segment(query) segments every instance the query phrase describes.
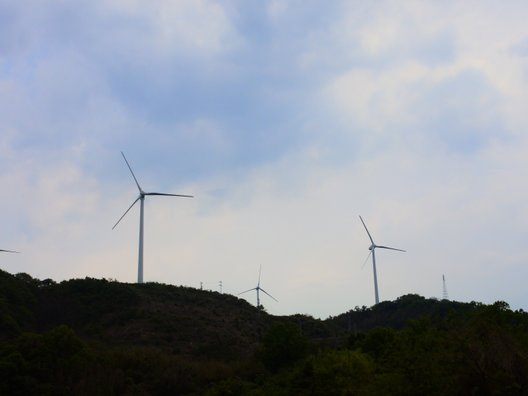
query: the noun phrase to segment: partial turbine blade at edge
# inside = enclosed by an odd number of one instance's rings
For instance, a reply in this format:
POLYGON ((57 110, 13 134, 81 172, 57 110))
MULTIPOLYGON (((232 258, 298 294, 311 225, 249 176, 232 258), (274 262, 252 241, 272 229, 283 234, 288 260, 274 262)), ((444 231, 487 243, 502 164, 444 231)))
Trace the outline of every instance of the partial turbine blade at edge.
POLYGON ((376 245, 375 244, 372 237, 371 236, 366 225, 361 216, 359 216, 360 219, 368 235, 370 240, 371 240, 372 245, 376 245))
POLYGON ((239 295, 249 292, 247 291, 257 290, 257 289, 255 286, 253 289, 249 289, 245 291, 241 292, 243 293, 238 293, 237 296, 241 296, 239 295))
POLYGON ((276 299, 263 289, 261 288, 259 289, 271 298, 277 302, 279 301, 276 299))
POLYGON ((154 196, 166 196, 183 197, 193 198, 195 197, 190 195, 172 194, 166 193, 148 192, 150 193, 145 193, 145 195, 154 196))
POLYGON ((369 253, 365 260, 364 261, 361 267, 362 270, 366 264, 372 253, 372 251, 369 251, 369 253))
POLYGON ((250 289, 249 289, 240 293, 237 294, 237 296, 248 292, 254 290, 258 289, 256 288, 252 288, 250 289))
POLYGON ((135 200, 125 212, 119 219, 112 228, 112 231, 119 223, 126 215, 131 209, 135 204, 141 197, 141 196, 135 200))
POLYGON ((123 152, 121 150, 121 153, 132 175, 134 179, 139 191, 142 192, 142 190, 133 171, 126 158, 123 152))
POLYGON ((15 253, 21 253, 17 251, 16 251, 1 249, 0 248, 0 252, 4 252, 15 253))
POLYGON ((406 252, 406 250, 399 249, 385 246, 376 246, 376 248, 380 248, 385 249, 394 250, 404 252, 406 252))

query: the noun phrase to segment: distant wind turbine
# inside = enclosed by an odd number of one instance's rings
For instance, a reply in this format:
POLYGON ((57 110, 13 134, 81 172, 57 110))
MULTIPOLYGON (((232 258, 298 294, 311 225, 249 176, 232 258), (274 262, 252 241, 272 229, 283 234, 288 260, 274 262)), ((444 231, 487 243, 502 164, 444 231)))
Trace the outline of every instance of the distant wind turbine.
POLYGON ((145 196, 163 196, 186 197, 193 198, 193 196, 187 195, 173 194, 154 192, 145 192, 140 186, 135 175, 126 158, 123 152, 121 153, 132 175, 137 186, 139 191, 139 195, 136 199, 119 219, 112 228, 112 230, 116 227, 125 216, 136 203, 138 201, 140 201, 140 214, 139 237, 138 267, 138 283, 143 283, 143 246, 144 224, 144 204, 145 196))
POLYGON ((404 252, 406 251, 404 250, 375 244, 361 216, 359 216, 362 223, 368 235, 371 242, 371 246, 369 248, 370 252, 369 255, 372 254, 373 270, 374 277, 375 299, 375 303, 378 304, 379 302, 378 284, 377 279, 376 263, 375 256, 375 249, 377 248, 393 250, 404 252))
POLYGON ((277 302, 279 301, 277 300, 262 288, 260 287, 261 269, 261 265, 259 269, 259 274, 257 286, 253 288, 249 289, 238 294, 239 295, 240 295, 253 290, 256 290, 257 302, 257 307, 258 309, 261 305, 260 304, 260 297, 259 292, 261 291, 263 292, 277 302))

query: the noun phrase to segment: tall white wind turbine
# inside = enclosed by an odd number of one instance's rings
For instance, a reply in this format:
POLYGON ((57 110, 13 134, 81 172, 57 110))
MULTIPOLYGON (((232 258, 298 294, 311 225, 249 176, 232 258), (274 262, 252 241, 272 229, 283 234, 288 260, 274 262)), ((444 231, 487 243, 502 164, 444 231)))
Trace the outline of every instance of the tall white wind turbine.
POLYGON ((370 253, 368 253, 372 255, 373 269, 374 278, 375 298, 375 303, 378 304, 379 302, 378 284, 377 279, 376 263, 375 256, 375 249, 377 248, 393 250, 404 252, 406 251, 404 250, 375 244, 372 237, 367 228, 361 216, 359 216, 362 223, 366 231, 371 242, 371 246, 369 247, 370 253))
POLYGON ((155 192, 145 192, 140 186, 135 175, 126 158, 123 152, 121 153, 130 171, 137 186, 139 191, 139 195, 136 199, 119 219, 112 228, 113 230, 136 203, 136 202, 140 201, 140 213, 139 236, 138 266, 138 283, 143 283, 143 246, 144 224, 144 201, 146 196, 163 196, 184 197, 193 198, 193 196, 189 195, 172 194, 155 192))
POLYGON ((259 274, 257 286, 253 288, 249 289, 238 294, 239 295, 240 295, 253 290, 256 290, 257 302, 257 307, 258 309, 261 305, 260 304, 260 297, 259 292, 261 291, 263 292, 277 302, 279 301, 277 300, 262 288, 260 287, 261 269, 261 265, 259 269, 259 274))

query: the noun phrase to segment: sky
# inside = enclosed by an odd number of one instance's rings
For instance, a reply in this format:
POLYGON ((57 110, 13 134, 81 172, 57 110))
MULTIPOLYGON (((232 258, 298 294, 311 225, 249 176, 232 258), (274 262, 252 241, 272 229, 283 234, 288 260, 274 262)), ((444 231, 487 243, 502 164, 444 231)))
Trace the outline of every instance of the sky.
MULTIPOLYGON (((490 303, 503 299, 514 309, 527 309, 528 242, 528 2, 460 1, 162 0, 25 1, 0 0, 0 159, 1 207, 0 249, 20 250, 21 254, 0 254, 0 268, 11 273, 25 272, 39 279, 104 278, 135 283, 137 276, 139 204, 112 230, 114 224, 139 194, 120 152, 124 152, 144 190, 196 196, 192 198, 146 197, 144 280, 207 289, 235 294, 256 286, 261 265, 261 286, 279 302, 261 296, 266 310, 274 315, 307 314, 324 319, 374 302, 372 264, 366 260, 370 243, 358 215, 363 217, 376 243, 407 251, 376 251, 380 300, 392 300, 409 293, 441 299, 444 273, 450 300, 490 303)), ((240 296, 255 305, 255 292, 240 296)))

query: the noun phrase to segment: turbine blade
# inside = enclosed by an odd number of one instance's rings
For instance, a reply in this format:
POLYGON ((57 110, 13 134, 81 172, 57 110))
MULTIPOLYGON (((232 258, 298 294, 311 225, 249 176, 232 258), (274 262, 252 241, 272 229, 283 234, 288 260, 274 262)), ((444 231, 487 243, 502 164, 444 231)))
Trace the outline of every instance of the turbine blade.
POLYGON ((385 246, 376 246, 376 248, 380 248, 385 249, 394 250, 404 252, 406 252, 406 250, 399 249, 385 246))
POLYGON ((16 251, 1 249, 0 248, 0 252, 4 252, 15 253, 21 253, 17 251, 16 251))
POLYGON ((143 192, 143 191, 140 186, 134 173, 125 156, 123 152, 121 150, 121 153, 132 175, 134 179, 140 193, 143 192))
POLYGON ((240 293, 237 294, 237 296, 248 292, 254 290, 258 289, 256 288, 252 288, 250 289, 249 289, 240 293))
POLYGON ((270 297, 277 302, 279 301, 277 300, 267 292, 263 289, 261 287, 260 290, 270 297))
POLYGON ((112 231, 119 223, 126 215, 135 204, 141 197, 140 195, 130 206, 125 212, 119 219, 112 228, 112 231))
POLYGON ((260 264, 259 269, 259 274, 257 287, 261 286, 260 285, 261 274, 261 270, 262 266, 260 264))
POLYGON ((151 193, 146 193, 143 195, 161 196, 170 196, 181 197, 185 197, 194 198, 194 196, 189 195, 173 194, 165 193, 149 192, 151 193))
POLYGON ((372 237, 371 236, 371 235, 368 230, 366 225, 361 216, 359 216, 361 221, 362 222, 365 229, 368 235, 370 240, 371 240, 372 245, 376 245, 375 244, 372 237))
POLYGON ((366 264, 372 253, 372 251, 369 251, 369 253, 365 260, 364 261, 361 267, 362 270, 366 264))

